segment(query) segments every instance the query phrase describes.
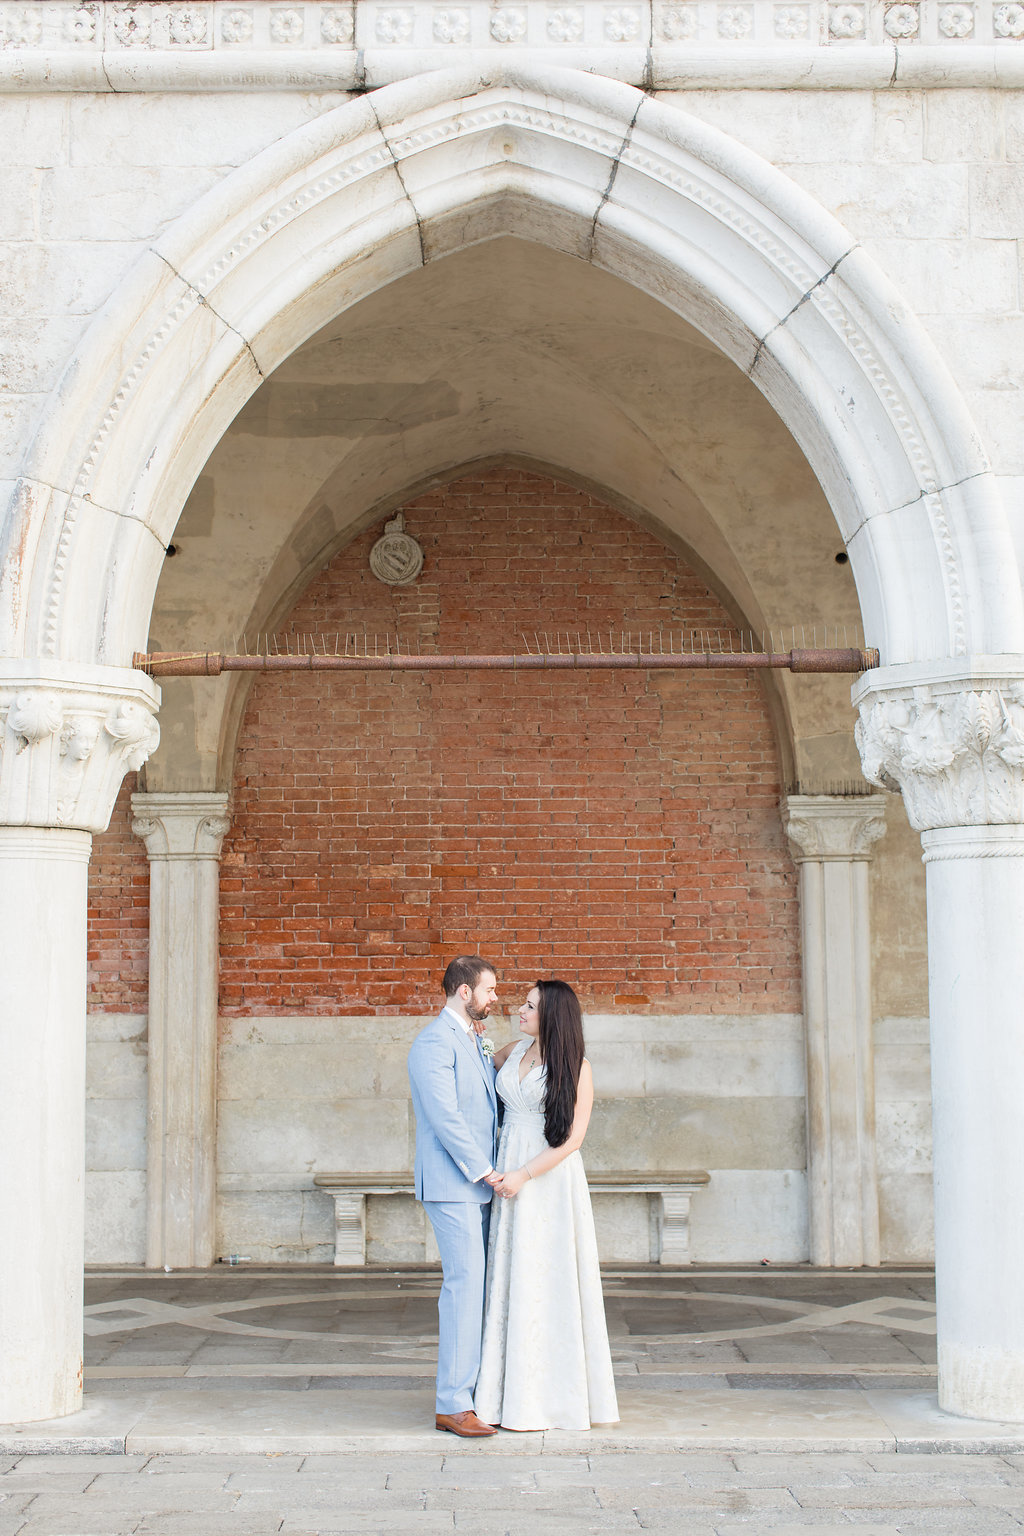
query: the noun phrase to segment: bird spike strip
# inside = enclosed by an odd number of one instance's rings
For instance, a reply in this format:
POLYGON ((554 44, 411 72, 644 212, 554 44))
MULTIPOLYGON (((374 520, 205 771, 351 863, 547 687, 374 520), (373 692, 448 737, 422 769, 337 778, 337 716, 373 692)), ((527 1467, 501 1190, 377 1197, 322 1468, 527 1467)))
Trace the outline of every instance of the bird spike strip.
POLYGON ((154 677, 217 676, 225 672, 325 671, 618 670, 724 670, 769 669, 821 673, 859 673, 879 666, 878 650, 849 642, 845 629, 829 629, 819 641, 818 630, 794 627, 786 632, 755 633, 739 631, 690 630, 685 632, 605 630, 535 632, 521 635, 522 649, 511 654, 437 654, 401 637, 352 632, 329 638, 310 634, 260 635, 253 645, 243 638, 232 652, 195 651, 135 653, 132 665, 154 677))

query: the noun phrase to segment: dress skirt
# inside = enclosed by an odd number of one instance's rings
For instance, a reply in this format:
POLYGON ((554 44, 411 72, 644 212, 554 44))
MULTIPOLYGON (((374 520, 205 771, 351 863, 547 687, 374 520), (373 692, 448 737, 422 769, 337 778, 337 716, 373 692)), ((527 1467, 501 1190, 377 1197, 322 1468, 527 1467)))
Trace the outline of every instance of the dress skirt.
MULTIPOLYGON (((581 1156, 575 1151, 554 1168, 528 1181, 513 1200, 495 1196, 491 1215, 481 1369, 474 1398, 476 1413, 486 1422, 517 1430, 563 1429, 586 1430, 593 1424, 619 1421, 607 1330, 591 1202, 581 1156)), ((543 1069, 535 1069, 520 1086, 518 1079, 519 1061, 528 1042, 521 1042, 500 1071, 497 1085, 507 1105, 497 1162, 499 1172, 518 1168, 549 1145, 544 1138, 543 1095, 543 1069)))

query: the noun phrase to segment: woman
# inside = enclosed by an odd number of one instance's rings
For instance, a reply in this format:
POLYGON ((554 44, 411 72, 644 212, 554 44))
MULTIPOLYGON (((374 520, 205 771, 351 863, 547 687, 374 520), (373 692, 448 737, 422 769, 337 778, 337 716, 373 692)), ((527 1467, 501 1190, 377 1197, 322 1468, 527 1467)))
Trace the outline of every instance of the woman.
POLYGON ((593 1105, 593 1076, 584 1052, 581 1009, 574 990, 562 980, 538 981, 520 1009, 520 1028, 526 1038, 495 1054, 498 1091, 505 1104, 490 1228, 482 1362, 474 1399, 479 1418, 514 1430, 587 1429, 594 1423, 618 1422, 618 1416, 590 1198, 580 1153, 593 1105))

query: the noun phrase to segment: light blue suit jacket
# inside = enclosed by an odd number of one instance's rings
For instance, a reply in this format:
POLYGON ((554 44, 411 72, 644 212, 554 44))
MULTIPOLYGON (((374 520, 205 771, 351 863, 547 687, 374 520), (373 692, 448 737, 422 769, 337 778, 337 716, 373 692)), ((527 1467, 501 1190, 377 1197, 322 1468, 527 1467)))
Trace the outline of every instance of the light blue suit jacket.
POLYGON ((494 1071, 471 1036, 450 1013, 444 1012, 417 1036, 409 1052, 408 1067, 416 1122, 415 1195, 422 1201, 453 1201, 487 1203, 492 1197, 492 1187, 481 1179, 496 1157, 497 1102, 494 1071))

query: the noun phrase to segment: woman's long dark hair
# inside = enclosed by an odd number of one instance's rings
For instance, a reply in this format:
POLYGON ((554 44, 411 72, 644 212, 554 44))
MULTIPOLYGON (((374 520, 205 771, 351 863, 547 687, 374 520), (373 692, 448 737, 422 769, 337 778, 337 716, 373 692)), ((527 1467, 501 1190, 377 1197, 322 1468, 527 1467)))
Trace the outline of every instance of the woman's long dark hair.
POLYGON ((551 1147, 563 1146, 570 1134, 574 1117, 579 1077, 584 1055, 584 1039, 580 1003, 573 989, 566 982, 557 979, 536 982, 539 993, 539 1048, 546 1068, 545 1115, 545 1138, 551 1147))

